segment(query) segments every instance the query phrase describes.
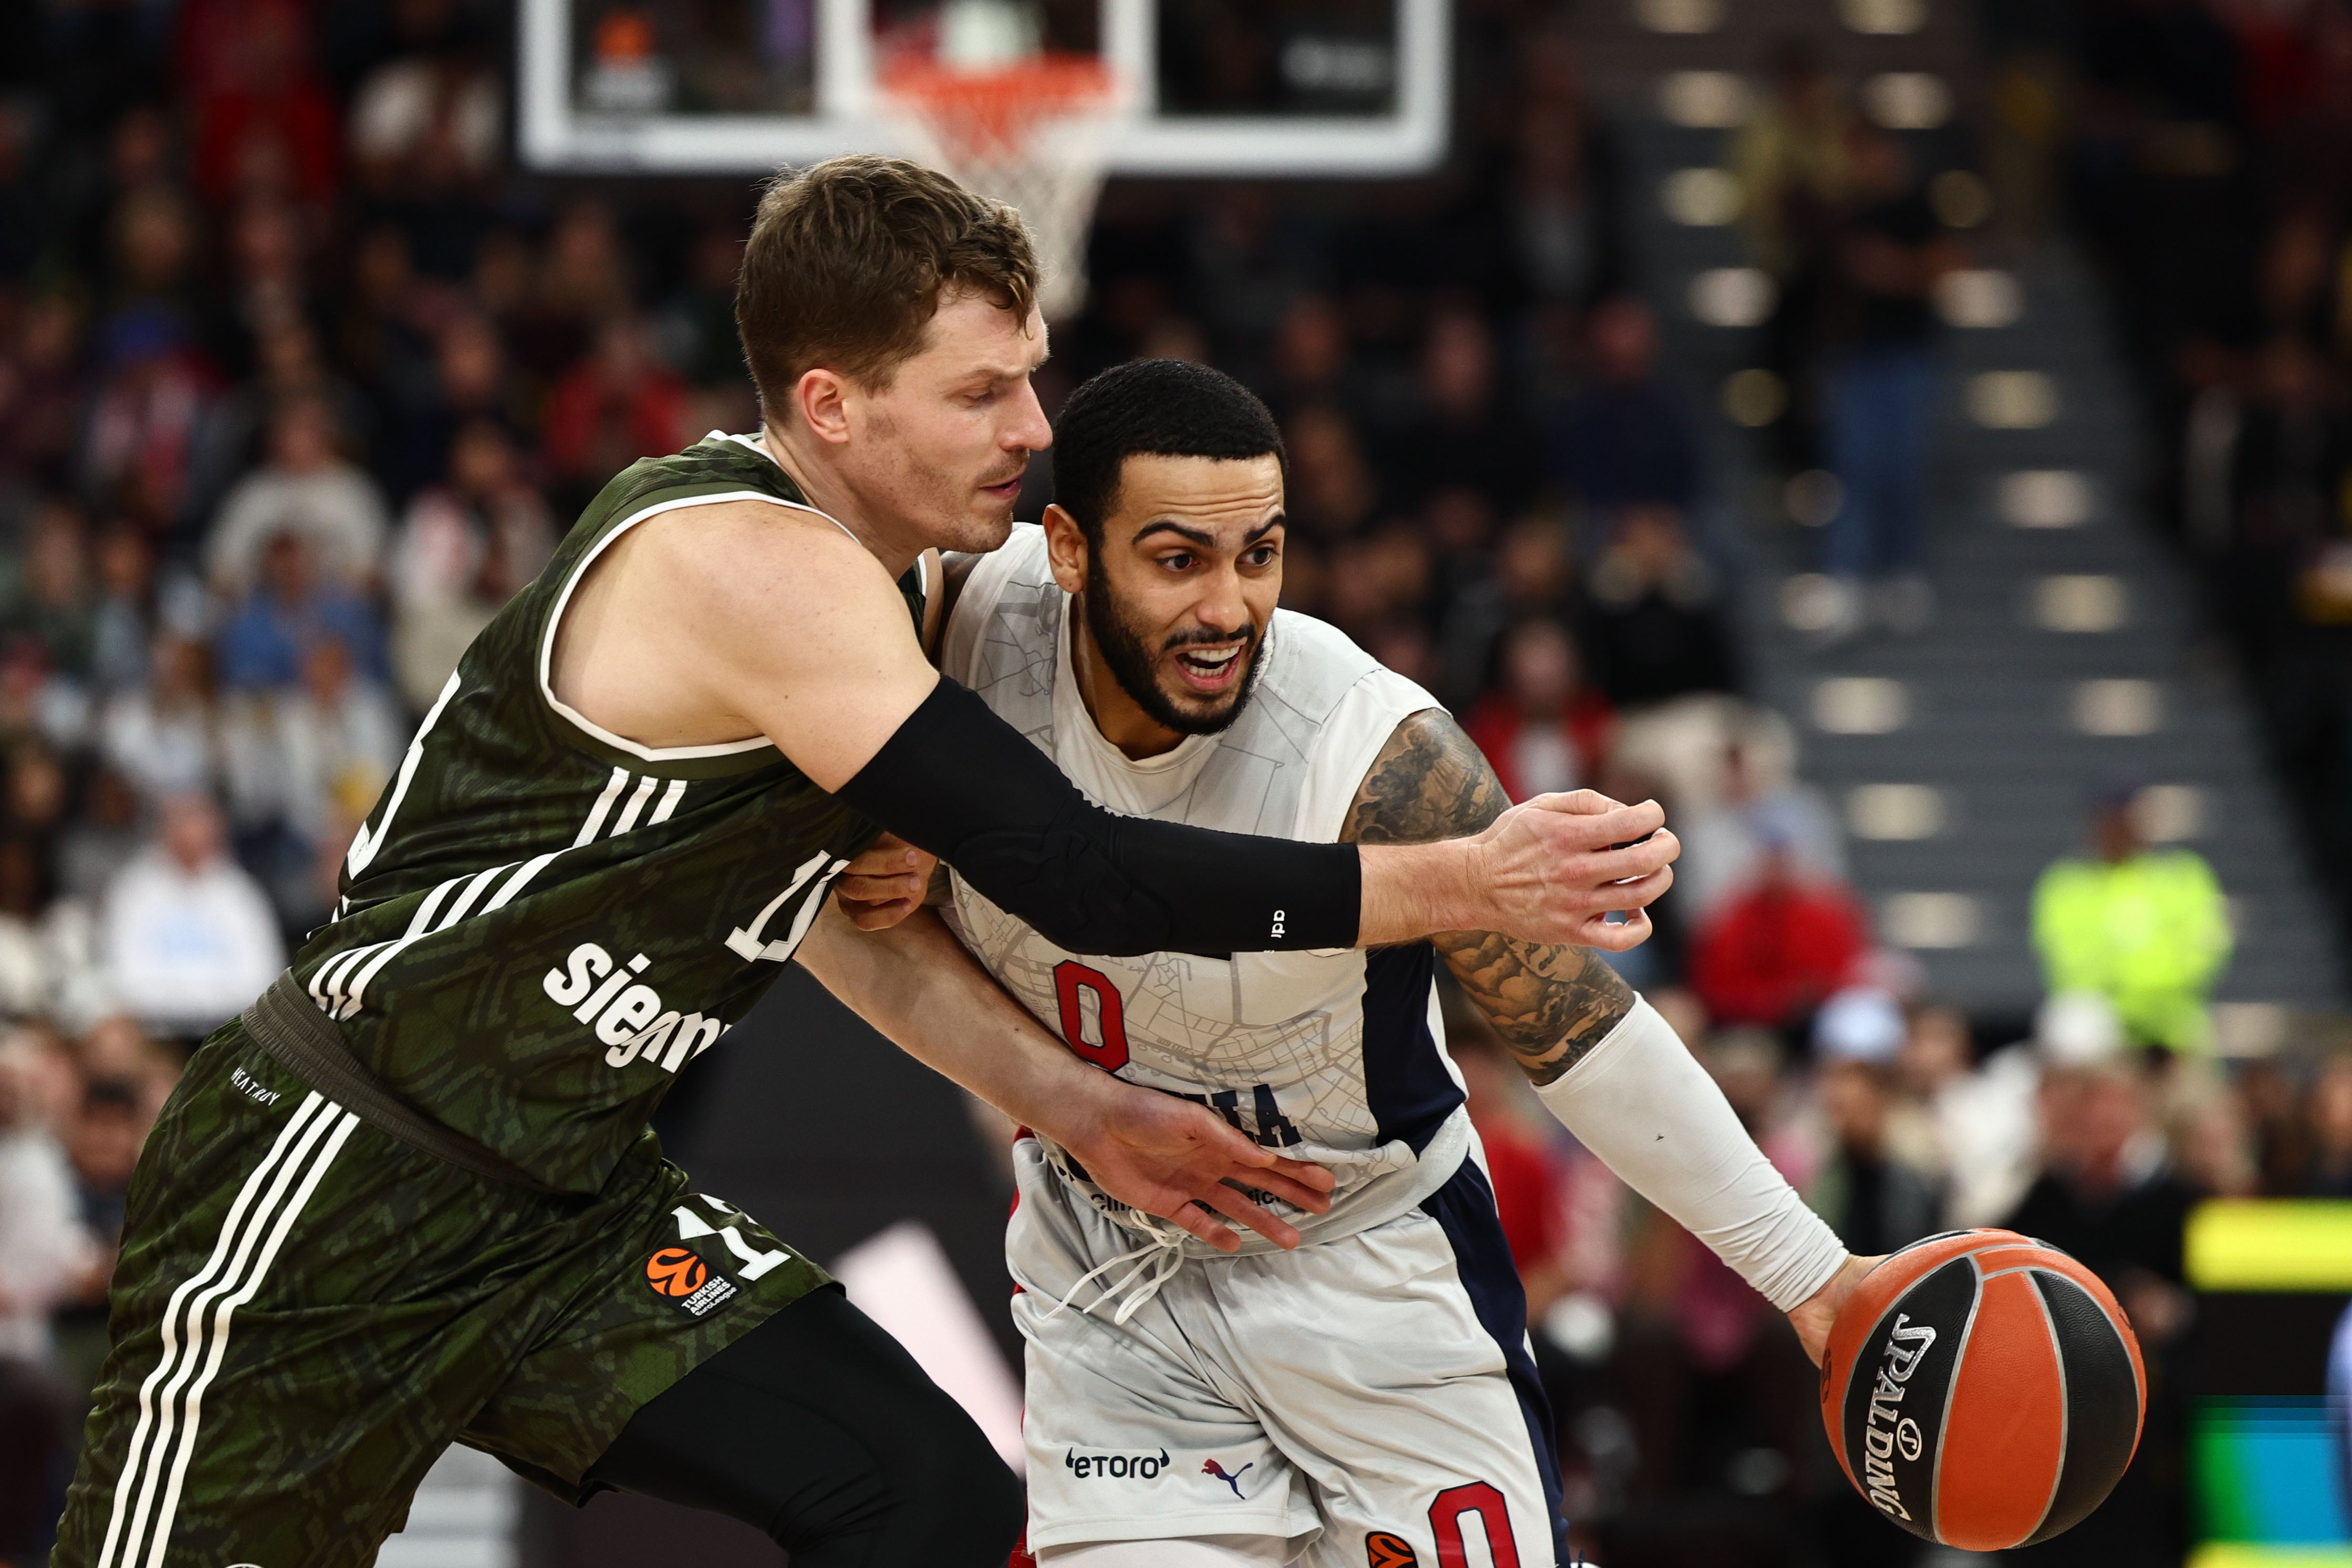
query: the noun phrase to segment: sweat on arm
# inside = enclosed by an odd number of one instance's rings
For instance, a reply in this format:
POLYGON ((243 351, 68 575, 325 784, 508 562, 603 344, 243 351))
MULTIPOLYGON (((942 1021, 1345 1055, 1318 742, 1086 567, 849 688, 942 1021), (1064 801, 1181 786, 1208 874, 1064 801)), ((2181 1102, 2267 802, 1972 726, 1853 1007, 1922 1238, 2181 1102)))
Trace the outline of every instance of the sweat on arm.
POLYGON ((836 796, 860 813, 950 864, 980 893, 1069 952, 1116 956, 1166 951, 1220 956, 1235 952, 1352 947, 1358 939, 1362 888, 1360 853, 1352 844, 1321 844, 1234 834, 1112 813, 1088 801, 1047 757, 958 683, 944 677, 836 796))

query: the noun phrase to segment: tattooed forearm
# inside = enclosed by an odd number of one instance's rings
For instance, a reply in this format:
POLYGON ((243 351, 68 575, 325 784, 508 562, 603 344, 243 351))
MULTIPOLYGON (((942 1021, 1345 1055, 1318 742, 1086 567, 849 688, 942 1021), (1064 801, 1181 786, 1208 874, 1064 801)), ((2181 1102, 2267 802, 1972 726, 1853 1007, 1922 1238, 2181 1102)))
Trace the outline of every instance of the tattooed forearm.
MULTIPOLYGON (((1454 932, 1431 939, 1472 1002, 1491 1023, 1534 1082, 1548 1084, 1567 1071, 1630 1011, 1635 997, 1624 981, 1588 948, 1528 943, 1488 933, 1454 932)), ((1343 841, 1368 843, 1419 842, 1477 833, 1502 813, 1509 802, 1486 758, 1452 719, 1441 711, 1428 710, 1402 723, 1366 776, 1341 835, 1343 841)))

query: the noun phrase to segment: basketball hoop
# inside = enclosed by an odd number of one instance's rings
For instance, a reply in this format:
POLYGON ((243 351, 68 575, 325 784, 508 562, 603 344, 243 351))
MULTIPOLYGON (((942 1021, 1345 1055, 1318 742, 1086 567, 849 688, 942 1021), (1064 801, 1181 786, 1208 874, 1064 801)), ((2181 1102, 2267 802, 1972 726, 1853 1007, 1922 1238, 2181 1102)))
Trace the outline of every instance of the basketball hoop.
POLYGON ((914 148, 916 156, 978 193, 1003 201, 1020 213, 1035 244, 1041 269, 1039 306, 1049 322, 1073 315, 1086 302, 1086 239, 1106 171, 1107 152, 1128 108, 1113 72, 1094 56, 1043 51, 1009 63, 961 68, 915 57, 894 62, 881 73, 882 103, 914 148))

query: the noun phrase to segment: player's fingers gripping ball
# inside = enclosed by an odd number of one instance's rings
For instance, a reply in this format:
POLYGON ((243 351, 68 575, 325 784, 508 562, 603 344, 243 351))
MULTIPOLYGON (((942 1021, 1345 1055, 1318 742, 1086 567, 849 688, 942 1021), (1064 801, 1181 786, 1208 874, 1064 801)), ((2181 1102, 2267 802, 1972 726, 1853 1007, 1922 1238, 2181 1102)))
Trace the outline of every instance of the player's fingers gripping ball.
POLYGON ((1962 1550, 1990 1552, 2044 1540, 2075 1525, 2106 1498, 2136 1451, 2146 1407, 2146 1378, 2137 1338, 2110 1291, 2068 1254, 2008 1230, 1979 1229, 1934 1236, 1895 1253, 1866 1275, 1835 1318, 1823 1363, 1822 1412, 1832 1443, 1848 1476, 1880 1513, 1916 1535, 1962 1550))

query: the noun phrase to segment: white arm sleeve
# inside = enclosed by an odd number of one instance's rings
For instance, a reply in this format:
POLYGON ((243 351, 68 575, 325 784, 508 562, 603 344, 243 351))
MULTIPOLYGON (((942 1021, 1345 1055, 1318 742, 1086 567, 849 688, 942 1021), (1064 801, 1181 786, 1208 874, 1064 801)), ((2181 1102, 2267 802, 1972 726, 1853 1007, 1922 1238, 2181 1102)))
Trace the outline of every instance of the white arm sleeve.
POLYGON ((1780 1311, 1792 1311, 1827 1282, 1847 1258, 1846 1249, 1828 1226, 1808 1207, 1749 1136, 1721 1092, 1662 1017, 1638 996, 1633 1010, 1572 1069, 1537 1092, 1555 1116, 1630 1186, 1695 1234, 1780 1311))

